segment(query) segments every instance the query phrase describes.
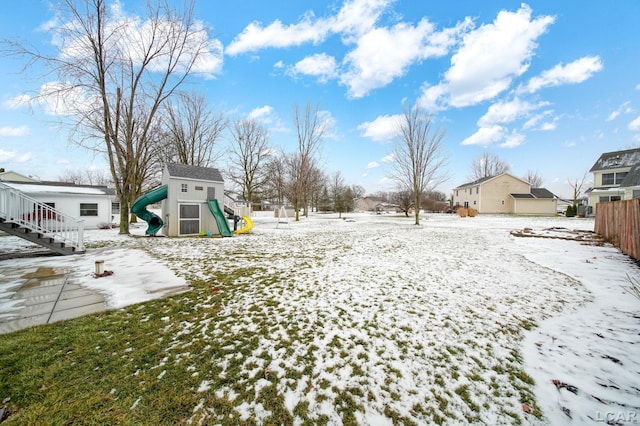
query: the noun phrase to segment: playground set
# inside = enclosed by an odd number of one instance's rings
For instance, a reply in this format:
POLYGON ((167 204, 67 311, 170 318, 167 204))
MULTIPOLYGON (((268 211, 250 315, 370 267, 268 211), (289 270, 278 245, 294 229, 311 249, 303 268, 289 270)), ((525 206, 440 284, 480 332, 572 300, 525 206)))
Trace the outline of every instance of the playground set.
POLYGON ((144 194, 134 201, 130 211, 148 224, 146 235, 155 236, 161 231, 165 236, 216 235, 227 237, 251 231, 253 224, 250 215, 250 206, 243 202, 236 202, 224 194, 224 181, 218 169, 176 164, 167 164, 164 169, 161 185, 144 194), (162 217, 148 210, 147 206, 161 202, 162 217), (229 225, 229 220, 233 221, 233 232, 229 225))

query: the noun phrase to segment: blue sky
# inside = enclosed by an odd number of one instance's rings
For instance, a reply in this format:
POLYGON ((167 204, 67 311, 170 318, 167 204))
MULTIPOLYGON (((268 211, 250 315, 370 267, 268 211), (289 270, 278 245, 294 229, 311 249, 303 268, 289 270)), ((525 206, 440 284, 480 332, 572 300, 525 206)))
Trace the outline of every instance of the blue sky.
MULTIPOLYGON (((235 2, 202 0, 196 4, 196 15, 208 28, 214 49, 206 65, 206 77, 192 78, 188 88, 205 94, 213 110, 224 110, 230 119, 255 117, 269 129, 271 144, 287 152, 294 151, 295 141, 291 117, 294 104, 316 103, 333 124, 321 150, 321 164, 327 173, 341 171, 347 183, 361 185, 369 192, 395 190, 389 179, 393 122, 404 106, 416 103, 433 114, 436 124, 446 131, 445 144, 450 179, 437 189, 450 195, 450 189, 468 181, 472 161, 488 151, 506 161, 516 176, 523 177, 528 170, 537 170, 543 179, 543 185, 561 197, 571 195, 567 180, 583 177, 601 153, 640 146, 640 33, 637 28, 640 6, 638 0, 601 1, 533 1, 528 3, 463 1, 361 0, 322 2, 306 0, 246 0, 235 2)), ((37 92, 45 81, 34 74, 22 74, 20 61, 0 56, 0 167, 54 181, 68 169, 107 168, 104 159, 69 143, 68 133, 44 107, 22 107, 14 101, 27 92, 37 92)), ((20 2, 3 2, 0 18, 0 39, 23 39, 44 50, 51 49, 51 36, 44 28, 54 15, 50 1, 24 0, 20 2)), ((143 1, 121 1, 124 13, 135 13, 143 1)))

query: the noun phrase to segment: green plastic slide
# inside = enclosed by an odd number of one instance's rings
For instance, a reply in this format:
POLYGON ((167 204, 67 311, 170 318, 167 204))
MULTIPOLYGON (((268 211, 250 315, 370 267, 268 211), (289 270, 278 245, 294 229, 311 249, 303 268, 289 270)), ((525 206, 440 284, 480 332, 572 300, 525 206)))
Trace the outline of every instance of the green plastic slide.
POLYGON ((226 218, 220 207, 217 199, 207 200, 207 203, 210 210, 216 221, 220 234, 224 237, 229 237, 234 236, 230 229, 226 218))
POLYGON ((157 215, 147 210, 146 207, 150 204, 152 204, 167 198, 168 189, 167 185, 163 185, 144 194, 135 200, 131 208, 131 212, 141 219, 147 222, 148 226, 144 234, 148 235, 155 236, 159 230, 163 227, 164 224, 161 218, 157 215))

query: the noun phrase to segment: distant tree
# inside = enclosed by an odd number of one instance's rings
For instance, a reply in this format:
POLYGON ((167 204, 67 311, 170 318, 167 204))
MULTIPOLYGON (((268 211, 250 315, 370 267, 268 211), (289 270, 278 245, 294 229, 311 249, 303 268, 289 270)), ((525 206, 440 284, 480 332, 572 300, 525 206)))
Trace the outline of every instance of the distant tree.
POLYGON ((480 157, 473 161, 471 167, 471 175, 469 176, 469 180, 473 181, 488 177, 496 176, 501 174, 510 172, 510 166, 504 161, 497 156, 491 153, 486 152, 480 157))
POLYGON ((365 194, 366 193, 365 188, 359 185, 351 185, 351 189, 355 200, 363 197, 365 194))
POLYGON ((215 113, 209 108, 203 95, 193 92, 187 93, 181 92, 175 94, 175 99, 167 101, 161 111, 164 135, 161 154, 159 161, 163 164, 169 162, 204 167, 209 167, 214 165, 221 155, 213 150, 228 122, 223 113, 215 113))
POLYGON ((411 109, 405 108, 402 116, 397 125, 399 135, 395 142, 393 151, 395 172, 394 177, 403 189, 412 192, 414 198, 415 220, 416 225, 420 224, 419 216, 420 202, 424 193, 428 190, 436 187, 447 179, 443 172, 446 161, 443 151, 443 140, 446 132, 432 129, 433 118, 423 114, 420 108, 416 105, 411 109))
POLYGON ((541 176, 537 170, 528 170, 524 177, 522 178, 527 182, 529 182, 532 188, 541 188, 543 184, 543 180, 541 176))
POLYGON ((342 213, 351 209, 353 201, 353 193, 348 185, 346 185, 342 174, 338 171, 331 175, 329 182, 329 193, 331 197, 334 211, 338 212, 340 217, 342 217, 342 213))
POLYGON ((265 183, 265 192, 264 196, 272 201, 275 201, 278 206, 283 206, 286 200, 287 184, 287 174, 288 156, 282 153, 278 153, 269 157, 265 167, 265 172, 268 177, 265 183))
POLYGON ((293 114, 293 122, 297 140, 297 150, 295 154, 288 157, 288 168, 289 176, 287 197, 293 205, 295 212, 295 220, 299 222, 299 211, 301 207, 307 208, 307 203, 310 197, 310 184, 312 180, 312 173, 321 144, 328 131, 328 124, 320 112, 318 106, 313 106, 308 101, 304 109, 295 104, 293 114))
POLYGON ((64 174, 61 175, 57 178, 62 182, 67 182, 82 185, 109 186, 113 184, 112 180, 108 171, 102 170, 77 170, 67 169, 64 174))
MULTIPOLYGON (((55 74, 58 83, 50 83, 44 97, 52 99, 65 108, 64 112, 69 124, 75 128, 74 138, 80 145, 106 155, 122 211, 128 211, 148 171, 147 155, 158 140, 149 133, 156 124, 161 106, 171 97, 192 73, 194 67, 213 47, 204 28, 194 17, 195 0, 187 1, 183 10, 172 8, 166 2, 160 3, 147 2, 146 16, 138 20, 121 20, 120 8, 110 6, 106 0, 64 0, 56 4, 57 19, 63 23, 52 28, 56 52, 46 55, 26 44, 4 39, 3 43, 12 54, 28 57, 27 67, 36 62, 45 66, 44 78, 55 74)), ((129 217, 123 213, 120 220, 120 234, 129 234, 129 217)))
POLYGON ((586 171, 582 178, 578 179, 568 179, 567 182, 572 189, 573 195, 573 207, 577 209, 577 200, 581 193, 587 177, 586 171))
POLYGON ((234 122, 232 132, 232 140, 229 146, 229 155, 230 167, 228 173, 230 180, 240 188, 243 199, 251 203, 256 202, 256 195, 266 190, 267 184, 272 177, 268 172, 269 168, 265 167, 271 156, 272 151, 269 145, 268 131, 262 125, 252 119, 243 119, 234 122))
POLYGON ((400 189, 393 193, 392 199, 393 203, 397 205, 400 210, 404 213, 406 217, 409 217, 409 211, 414 205, 414 198, 413 194, 410 190, 404 189, 400 189))

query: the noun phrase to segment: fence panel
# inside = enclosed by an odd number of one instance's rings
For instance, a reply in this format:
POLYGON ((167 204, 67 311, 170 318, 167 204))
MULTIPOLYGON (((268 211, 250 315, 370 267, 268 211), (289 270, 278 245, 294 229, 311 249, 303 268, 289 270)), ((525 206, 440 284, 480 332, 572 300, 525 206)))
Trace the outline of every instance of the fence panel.
POLYGON ((640 198, 629 200, 624 200, 598 203, 596 210, 596 215, 594 229, 593 231, 621 249, 621 251, 637 260, 640 260, 640 198))

